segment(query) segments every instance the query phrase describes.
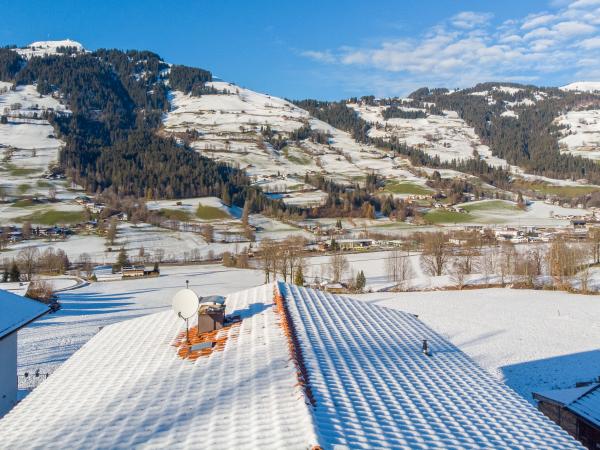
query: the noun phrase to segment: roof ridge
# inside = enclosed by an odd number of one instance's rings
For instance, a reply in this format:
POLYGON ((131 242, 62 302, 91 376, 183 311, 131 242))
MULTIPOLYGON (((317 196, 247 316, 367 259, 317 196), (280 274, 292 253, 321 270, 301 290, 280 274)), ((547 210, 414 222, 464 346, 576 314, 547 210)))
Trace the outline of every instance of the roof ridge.
POLYGON ((296 367, 298 380, 308 402, 313 408, 316 404, 310 384, 310 378, 304 362, 302 350, 297 337, 295 327, 290 313, 287 307, 287 302, 284 294, 284 290, 279 288, 281 283, 287 285, 287 283, 277 282, 274 286, 274 302, 281 317, 281 325, 285 335, 288 340, 288 345, 292 359, 296 367))

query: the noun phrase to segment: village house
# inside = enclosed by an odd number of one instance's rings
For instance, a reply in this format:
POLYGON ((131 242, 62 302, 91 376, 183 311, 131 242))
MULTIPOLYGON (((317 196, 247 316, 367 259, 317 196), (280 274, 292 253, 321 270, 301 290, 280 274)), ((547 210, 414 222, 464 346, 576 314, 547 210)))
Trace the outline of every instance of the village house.
POLYGON ((304 448, 493 448, 572 449, 581 448, 577 441, 443 337, 426 326, 414 315, 337 295, 276 282, 229 295, 225 302, 225 318, 202 317, 201 336, 195 330, 198 313, 190 318, 192 341, 186 341, 186 322, 169 310, 106 326, 0 421, 0 441, 3 448, 80 448, 83 442, 97 448, 304 448), (421 349, 426 337, 427 351, 421 349))
POLYGON ((38 318, 50 311, 49 306, 43 303, 8 292, 0 289, 0 414, 0 418, 15 406, 18 400, 17 357, 17 331, 26 326, 38 318))
POLYGON ((548 417, 563 428, 572 436, 581 442, 589 449, 600 449, 600 383, 592 383, 583 386, 567 389, 560 389, 534 393, 534 398, 538 403, 538 409, 548 417))

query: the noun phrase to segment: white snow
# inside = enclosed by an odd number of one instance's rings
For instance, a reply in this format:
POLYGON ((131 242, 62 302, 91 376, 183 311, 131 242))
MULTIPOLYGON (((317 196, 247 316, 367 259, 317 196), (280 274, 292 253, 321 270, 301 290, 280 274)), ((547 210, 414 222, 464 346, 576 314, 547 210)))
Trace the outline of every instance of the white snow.
POLYGON ((594 160, 600 160, 600 110, 583 110, 581 111, 570 111, 558 117, 555 121, 558 125, 562 127, 561 132, 562 136, 559 141, 565 151, 577 156, 585 157, 594 160))
POLYGON ((411 314, 355 300, 279 283, 295 330, 296 342, 290 347, 273 306, 273 285, 267 285, 228 296, 227 313, 242 316, 241 326, 221 332, 228 337, 224 350, 193 361, 180 359, 171 344, 184 325, 170 310, 106 327, 0 421, 0 441, 10 447, 71 448, 84 441, 91 447, 129 448, 134 447, 189 447, 201 443, 211 448, 308 448, 319 443, 324 448, 451 448, 579 448, 576 442, 527 402, 474 363, 471 358, 411 314), (290 358, 290 349, 301 353, 315 405, 308 405, 297 379, 296 366, 290 358), (421 352, 421 340, 427 338, 431 355, 421 352))
POLYGON ((492 377, 455 346, 410 314, 343 297, 280 283, 280 289, 286 299, 309 377, 309 384, 315 399, 314 415, 320 444, 325 448, 427 448, 580 448, 576 441, 513 391, 492 377), (425 355, 421 349, 423 339, 427 339, 431 355, 425 355))
POLYGON ((37 182, 47 170, 50 165, 58 161, 59 148, 65 143, 55 137, 54 128, 41 116, 48 111, 53 111, 69 115, 69 110, 54 97, 39 94, 34 85, 18 86, 15 90, 0 86, 0 114, 8 116, 8 124, 0 124, 0 155, 2 159, 6 158, 5 165, 18 170, 24 170, 24 175, 11 173, 8 167, 3 167, 0 163, 0 186, 6 188, 9 194, 15 195, 19 193, 16 187, 26 184, 31 185, 28 194, 39 193, 46 196, 50 185, 57 187, 57 192, 61 197, 65 190, 55 183, 45 182, 45 187, 35 186, 37 182), (12 151, 12 156, 8 159, 8 153, 12 151), (2 174, 2 168, 9 172, 2 174))
POLYGON ((564 86, 560 87, 561 90, 570 91, 592 92, 596 92, 600 91, 600 82, 594 81, 581 81, 579 82, 574 82, 564 86))
POLYGON ((358 297, 364 301, 416 314, 428 325, 443 335, 468 354, 479 364, 531 402, 531 392, 560 388, 570 388, 580 381, 592 381, 600 372, 600 359, 598 355, 598 343, 600 339, 600 310, 597 306, 598 298, 594 296, 575 295, 562 292, 503 289, 498 288, 481 290, 366 294, 358 297))
POLYGON ((63 40, 47 41, 39 41, 31 43, 24 48, 15 49, 15 51, 25 58, 31 58, 35 56, 42 57, 53 55, 58 53, 57 50, 60 47, 74 47, 79 52, 85 51, 83 45, 78 42, 68 39, 63 40))
POLYGON ((493 156, 488 146, 482 144, 474 129, 470 127, 453 111, 445 111, 443 116, 431 115, 425 118, 412 119, 392 118, 385 121, 382 114, 386 106, 372 106, 360 104, 347 104, 358 112, 363 119, 376 126, 368 131, 371 137, 396 138, 410 146, 418 148, 432 156, 437 156, 443 161, 472 159, 475 151, 492 166, 509 166, 506 161, 493 156))
POLYGON ((517 93, 522 91, 522 88, 513 87, 509 86, 495 86, 491 89, 498 91, 509 94, 509 95, 513 95, 517 93))
POLYGON ((186 280, 190 280, 190 288, 195 290, 199 296, 222 295, 260 285, 264 282, 264 275, 261 271, 234 269, 225 269, 221 265, 161 267, 161 277, 92 283, 77 289, 58 293, 58 298, 62 306, 59 311, 42 317, 32 325, 19 331, 19 374, 39 369, 41 373, 52 373, 77 350, 93 337, 101 328, 111 324, 169 309, 171 299, 175 292, 186 285, 186 280))
MULTIPOLYGON (((227 162, 243 169, 260 185, 266 181, 281 185, 302 185, 304 174, 323 172, 339 182, 352 183, 365 177, 368 172, 375 170, 385 176, 402 178, 417 178, 407 170, 409 164, 404 160, 374 147, 358 144, 349 134, 310 117, 307 112, 282 99, 254 92, 226 82, 215 82, 207 84, 230 94, 204 95, 195 98, 174 90, 171 97, 171 110, 164 117, 164 132, 186 138, 186 130, 195 130, 200 134, 193 137, 191 144, 194 149, 208 157, 227 162), (328 145, 316 143, 306 139, 298 143, 289 141, 284 149, 276 150, 264 142, 259 130, 268 125, 273 131, 284 137, 308 122, 312 129, 327 132, 332 136, 328 145)), ((320 200, 313 196, 292 195, 289 200, 295 204, 311 205, 320 200)))
POLYGON ((0 421, 0 441, 5 448, 77 448, 83 446, 93 448, 211 448, 220 449, 243 448, 309 448, 317 442, 312 418, 297 379, 295 366, 290 360, 288 344, 273 303, 273 284, 229 295, 226 301, 226 313, 241 316, 241 325, 223 330, 218 337, 228 337, 224 349, 193 361, 181 359, 172 344, 184 328, 184 322, 170 310, 106 327, 0 421))

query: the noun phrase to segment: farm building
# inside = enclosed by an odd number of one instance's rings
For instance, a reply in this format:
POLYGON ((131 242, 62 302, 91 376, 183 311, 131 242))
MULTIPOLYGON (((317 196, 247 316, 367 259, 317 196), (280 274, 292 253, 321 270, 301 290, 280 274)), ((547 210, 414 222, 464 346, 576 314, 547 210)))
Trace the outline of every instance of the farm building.
POLYGON ((578 442, 527 402, 472 361, 466 354, 418 320, 416 316, 340 296, 278 282, 231 294, 226 299, 224 327, 195 336, 203 348, 194 354, 192 342, 185 348, 185 323, 170 310, 106 326, 0 422, 0 442, 7 447, 75 448, 84 444, 97 448, 318 448, 581 448, 578 442), (424 338, 428 343, 428 352, 421 351, 424 338))
POLYGON ((42 303, 0 289, 0 417, 7 413, 17 402, 18 385, 17 378, 17 331, 21 329, 49 311, 49 307, 42 303))
POLYGON ((600 449, 600 383, 594 383, 589 385, 568 389, 561 389, 535 393, 533 397, 537 400, 539 410, 564 429, 571 435, 581 442, 589 449, 600 449))

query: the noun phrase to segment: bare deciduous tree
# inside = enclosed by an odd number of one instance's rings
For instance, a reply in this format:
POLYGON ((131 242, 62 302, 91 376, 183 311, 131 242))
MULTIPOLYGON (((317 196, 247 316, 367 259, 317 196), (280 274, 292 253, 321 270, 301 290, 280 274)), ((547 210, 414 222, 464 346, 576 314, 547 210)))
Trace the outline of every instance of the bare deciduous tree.
POLYGON ((91 256, 87 253, 83 253, 79 255, 79 259, 78 261, 81 269, 86 275, 86 277, 90 277, 92 272, 92 261, 91 256))
POLYGON ((565 288, 569 286, 570 280, 576 273, 582 257, 576 248, 559 239, 553 241, 548 252, 548 263, 550 275, 552 276, 558 288, 565 288))
POLYGON ((409 256, 399 249, 393 249, 388 255, 388 257, 385 262, 387 275, 389 281, 397 282, 400 288, 403 288, 404 283, 410 278, 412 277, 412 265, 409 256))
POLYGON ((115 218, 114 217, 110 220, 110 224, 107 231, 107 239, 111 246, 114 245, 117 234, 117 223, 115 218))
POLYGON ((444 273, 450 258, 451 254, 446 237, 443 232, 438 232, 434 233, 429 233, 424 239, 423 251, 421 255, 421 265, 426 273, 432 276, 440 276, 444 273))
POLYGON ((515 274, 515 267, 517 259, 517 254, 514 245, 510 242, 503 242, 500 247, 499 253, 498 268, 500 273, 501 281, 503 287, 506 282, 507 278, 515 274))
POLYGON ((36 270, 38 262, 39 256, 39 252, 37 248, 32 246, 24 247, 17 255, 18 263, 19 267, 21 271, 26 277, 28 281, 32 281, 32 277, 36 270))
POLYGON ((329 260, 331 277, 333 282, 340 282, 342 278, 344 273, 348 270, 349 264, 347 258, 340 252, 336 252, 331 256, 329 260))

